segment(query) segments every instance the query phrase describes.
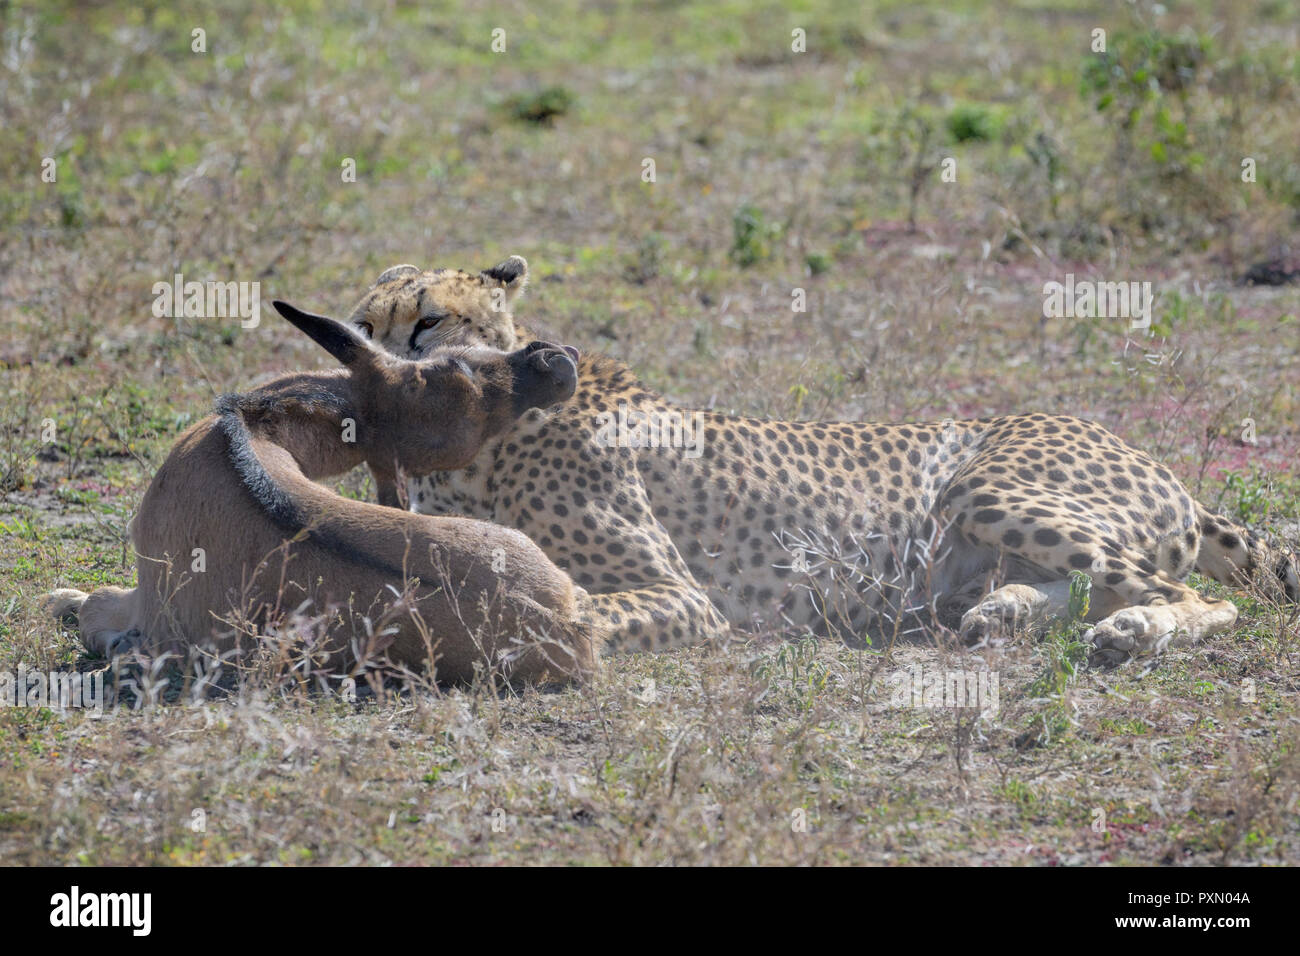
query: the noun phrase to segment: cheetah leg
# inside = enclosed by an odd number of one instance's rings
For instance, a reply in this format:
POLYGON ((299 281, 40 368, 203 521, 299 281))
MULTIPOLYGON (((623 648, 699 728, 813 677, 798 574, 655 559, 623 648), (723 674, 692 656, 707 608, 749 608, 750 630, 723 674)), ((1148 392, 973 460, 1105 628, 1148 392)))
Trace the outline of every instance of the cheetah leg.
POLYGON ((1162 572, 1145 576, 1131 563, 1124 581, 1108 586, 1114 597, 1131 603, 1098 621, 1085 635, 1084 639, 1095 646, 1099 655, 1105 660, 1118 661, 1127 657, 1161 653, 1168 647, 1194 644, 1230 628, 1237 619, 1237 607, 1228 601, 1208 598, 1162 572))
MULTIPOLYGON (((1096 623, 1085 636, 1105 659, 1160 652, 1172 644, 1194 643, 1230 627, 1236 620, 1236 609, 1231 603, 1204 597, 1152 562, 1149 558, 1084 522, 1057 515, 1049 525, 1026 525, 1020 515, 999 515, 993 520, 981 520, 978 511, 967 525, 965 534, 979 542, 998 547, 1004 558, 1011 558, 1064 575, 1072 568, 1088 573, 1093 585, 1088 620, 1096 623)), ((1052 507, 1057 499, 1044 494, 1035 504, 1039 507, 1052 507)), ((1029 613, 1043 613, 1029 600, 1029 613)), ((1012 618, 1018 622, 1019 605, 1012 618)), ((972 635, 977 626, 972 617, 972 635)))
POLYGON ((1034 626, 1065 614, 1069 604, 1070 582, 1063 580, 1034 584, 1013 583, 997 588, 963 615, 959 631, 960 638, 968 645, 979 643, 991 644, 1010 638, 1017 630, 1034 626))
POLYGON ((1167 647, 1197 643, 1206 637, 1230 628, 1236 620, 1237 608, 1229 602, 1223 601, 1212 603, 1198 598, 1169 605, 1135 606, 1121 610, 1100 621, 1084 635, 1085 641, 1092 643, 1104 660, 1121 661, 1130 656, 1162 653, 1167 647))
POLYGON ((1084 639, 1094 646, 1101 657, 1110 661, 1121 661, 1125 658, 1164 653, 1166 648, 1200 643, 1208 637, 1229 629, 1236 621, 1236 606, 1229 601, 1220 601, 1202 597, 1189 587, 1186 596, 1173 604, 1136 605, 1119 610, 1098 622, 1084 635, 1084 639))
POLYGON ((598 628, 611 636, 601 649, 604 656, 643 651, 659 652, 728 639, 731 635, 730 626, 703 592, 684 583, 675 580, 655 582, 632 590, 590 595, 590 613, 598 628))
POLYGON ((630 456, 601 456, 599 480, 619 489, 616 501, 604 494, 583 496, 582 505, 562 491, 550 496, 550 506, 565 505, 568 530, 545 516, 545 507, 516 502, 511 508, 497 508, 493 520, 523 530, 590 595, 590 612, 596 629, 609 636, 601 651, 604 656, 639 651, 661 652, 703 643, 725 641, 732 635, 729 624, 702 589, 669 536, 654 515, 642 481, 630 456))

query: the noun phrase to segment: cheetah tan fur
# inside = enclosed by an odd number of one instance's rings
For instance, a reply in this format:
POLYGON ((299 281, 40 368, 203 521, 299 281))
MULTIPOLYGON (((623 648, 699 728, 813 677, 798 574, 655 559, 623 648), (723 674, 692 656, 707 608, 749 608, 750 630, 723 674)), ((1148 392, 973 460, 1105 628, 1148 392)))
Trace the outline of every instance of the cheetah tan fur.
MULTIPOLYGON (((1028 414, 955 421, 894 424, 768 421, 700 411, 701 454, 692 458, 679 447, 616 447, 601 432, 610 415, 694 416, 644 387, 626 365, 605 356, 583 355, 577 394, 565 405, 530 411, 505 435, 488 443, 470 467, 411 481, 409 506, 420 512, 466 514, 519 528, 588 591, 613 635, 605 650, 662 650, 726 636, 730 628, 833 634, 855 645, 915 627, 952 626, 967 643, 993 642, 1065 614, 1072 571, 1092 580, 1088 638, 1103 658, 1119 659, 1201 640, 1234 624, 1235 605, 1198 594, 1183 581, 1192 569, 1231 585, 1254 582, 1282 601, 1296 602, 1300 592, 1295 560, 1196 502, 1168 468, 1094 423, 1066 416, 1028 414)), ((354 311, 353 323, 400 356, 417 357, 438 343, 478 341, 511 349, 533 337, 509 312, 527 279, 527 263, 518 255, 480 274, 399 266, 383 274, 354 311)))

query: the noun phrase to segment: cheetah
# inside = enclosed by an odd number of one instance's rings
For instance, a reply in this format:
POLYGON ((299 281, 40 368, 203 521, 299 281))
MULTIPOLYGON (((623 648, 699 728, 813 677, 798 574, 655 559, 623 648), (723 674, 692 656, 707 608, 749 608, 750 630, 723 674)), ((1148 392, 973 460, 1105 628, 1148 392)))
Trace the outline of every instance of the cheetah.
MULTIPOLYGON (((465 468, 410 481, 409 506, 420 512, 465 514, 522 529, 592 597, 612 636, 604 651, 662 650, 729 637, 731 628, 834 635, 855 646, 936 624, 953 629, 966 644, 996 643, 1067 613, 1074 571, 1091 581, 1087 638, 1103 659, 1118 660, 1200 640, 1231 627, 1238 613, 1232 602, 1203 596, 1183 582, 1192 569, 1224 583, 1256 582, 1282 601, 1300 599, 1296 560, 1197 503, 1168 468, 1095 423, 1063 415, 1029 414, 921 423, 852 423, 761 420, 680 408, 651 391, 620 361, 596 354, 582 355, 577 393, 566 404, 530 411, 465 468), (697 427, 697 445, 684 448, 672 429, 610 429, 611 417, 697 427)), ((383 273, 356 307, 351 322, 385 349, 417 358, 440 343, 478 341, 508 350, 533 338, 510 312, 527 280, 527 262, 514 256, 480 274, 400 265, 383 273)))

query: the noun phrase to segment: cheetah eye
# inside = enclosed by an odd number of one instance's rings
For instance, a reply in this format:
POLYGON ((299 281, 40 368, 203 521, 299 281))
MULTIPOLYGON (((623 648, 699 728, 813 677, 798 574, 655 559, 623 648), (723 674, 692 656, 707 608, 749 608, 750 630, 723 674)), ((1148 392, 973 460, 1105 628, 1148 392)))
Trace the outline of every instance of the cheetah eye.
POLYGON ((373 339, 373 326, 371 322, 361 322, 357 323, 357 327, 364 335, 368 339, 373 339))
POLYGON ((420 318, 415 325, 415 331, 420 332, 434 327, 443 319, 443 315, 431 315, 420 318))

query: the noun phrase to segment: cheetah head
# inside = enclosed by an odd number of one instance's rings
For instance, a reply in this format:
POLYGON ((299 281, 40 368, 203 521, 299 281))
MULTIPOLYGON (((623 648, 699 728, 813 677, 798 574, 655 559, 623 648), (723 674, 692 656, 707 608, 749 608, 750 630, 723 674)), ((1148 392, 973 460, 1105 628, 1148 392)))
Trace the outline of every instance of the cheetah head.
POLYGON ((353 310, 348 323, 388 352, 409 359, 423 358, 437 348, 452 345, 485 345, 510 352, 524 344, 510 312, 527 282, 527 263, 522 256, 511 256, 490 269, 475 274, 453 269, 422 270, 413 265, 397 265, 384 271, 353 310))

